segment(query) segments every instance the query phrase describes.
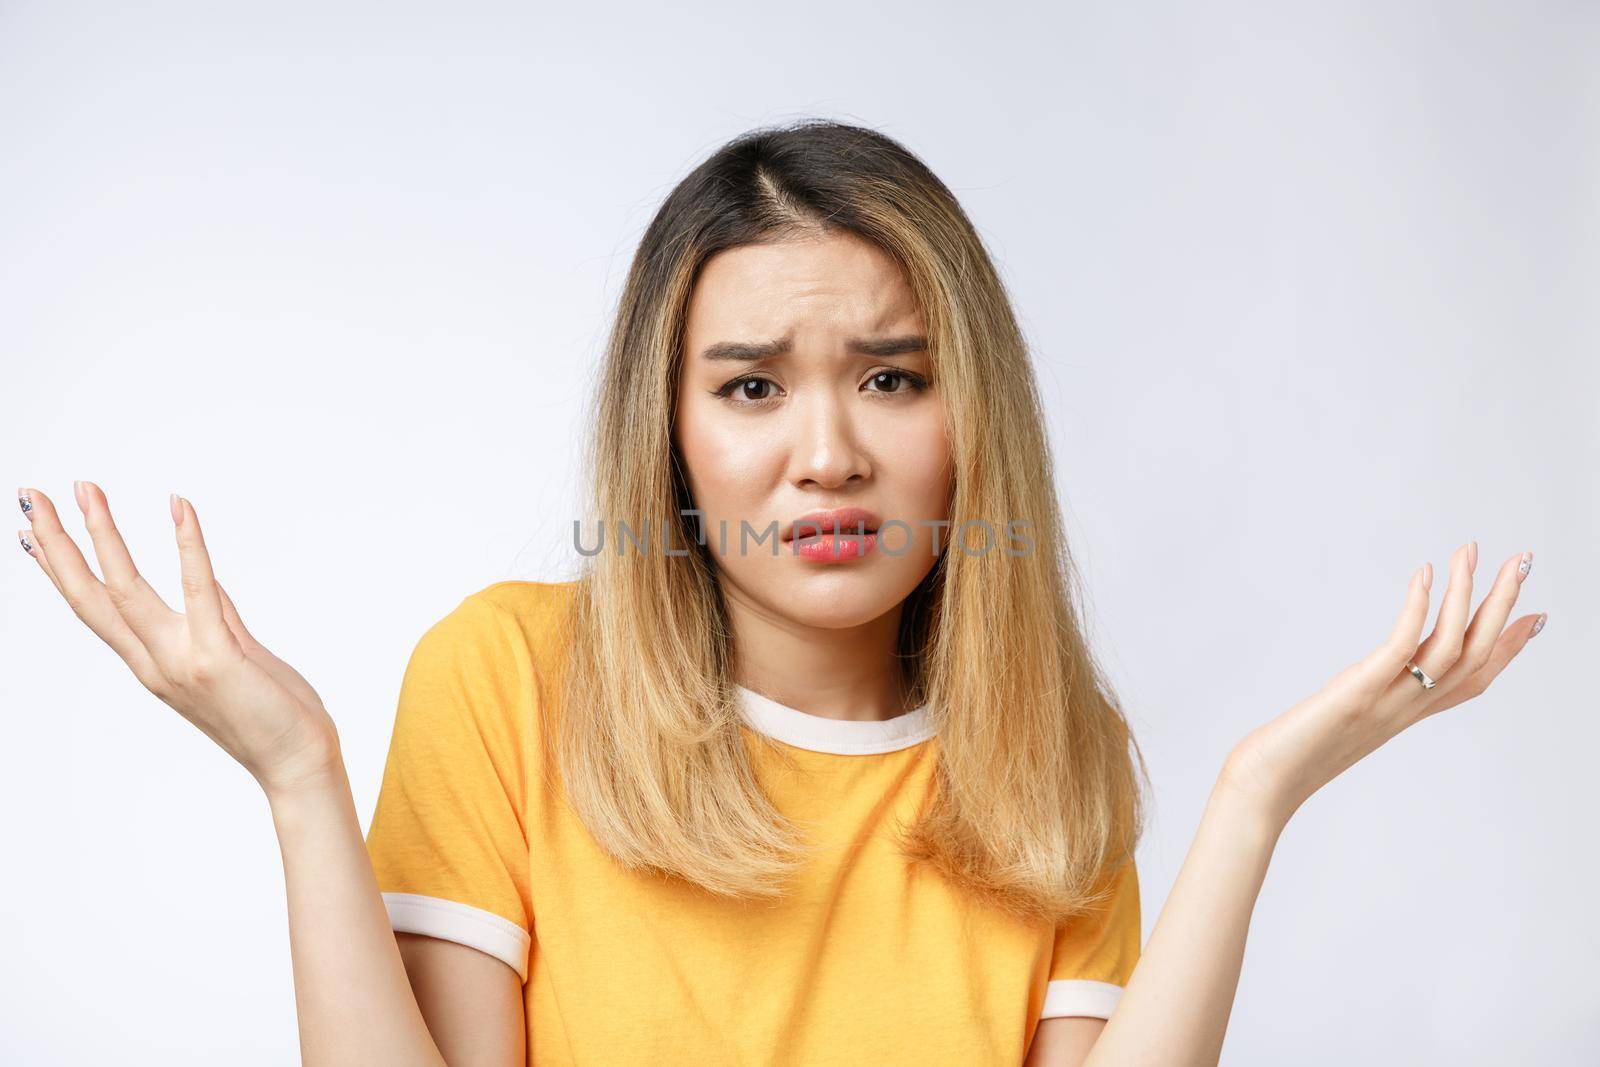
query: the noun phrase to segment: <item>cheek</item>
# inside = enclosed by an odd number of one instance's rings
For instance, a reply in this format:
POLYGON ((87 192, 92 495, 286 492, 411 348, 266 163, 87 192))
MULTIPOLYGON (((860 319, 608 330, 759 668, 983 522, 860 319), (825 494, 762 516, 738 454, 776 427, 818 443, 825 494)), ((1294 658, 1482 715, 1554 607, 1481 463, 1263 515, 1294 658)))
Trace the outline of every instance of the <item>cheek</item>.
POLYGON ((930 416, 901 427, 897 430, 892 462, 896 481, 930 513, 937 512, 942 515, 951 487, 952 466, 948 438, 945 431, 942 412, 936 412, 930 416))
POLYGON ((685 467, 685 474, 698 507, 710 513, 725 513, 738 507, 745 495, 754 496, 760 493, 767 480, 777 450, 773 435, 753 433, 750 427, 715 410, 707 410, 699 400, 694 400, 681 410, 674 438, 685 467))

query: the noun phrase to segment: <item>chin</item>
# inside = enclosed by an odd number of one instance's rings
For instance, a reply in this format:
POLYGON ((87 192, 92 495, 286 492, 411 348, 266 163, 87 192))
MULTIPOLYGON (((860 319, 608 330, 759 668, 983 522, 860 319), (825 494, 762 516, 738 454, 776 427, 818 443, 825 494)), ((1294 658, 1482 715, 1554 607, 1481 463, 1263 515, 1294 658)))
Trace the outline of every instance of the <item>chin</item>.
POLYGON ((841 629, 863 625, 876 619, 898 606, 916 585, 916 578, 858 566, 803 566, 775 581, 762 581, 758 586, 773 609, 800 623, 820 628, 841 629))

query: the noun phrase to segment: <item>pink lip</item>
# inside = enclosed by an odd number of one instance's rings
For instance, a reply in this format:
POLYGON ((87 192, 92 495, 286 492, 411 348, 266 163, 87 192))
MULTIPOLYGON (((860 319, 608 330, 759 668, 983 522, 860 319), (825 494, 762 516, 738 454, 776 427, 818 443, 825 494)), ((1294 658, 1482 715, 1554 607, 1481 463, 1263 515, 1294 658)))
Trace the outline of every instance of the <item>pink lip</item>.
MULTIPOLYGON (((856 543, 862 540, 861 533, 864 527, 869 536, 877 530, 881 523, 879 516, 861 507, 845 507, 836 509, 810 512, 794 520, 783 533, 783 541, 793 541, 799 539, 818 542, 832 540, 834 534, 849 535, 856 543)), ((804 550, 815 545, 802 545, 800 551, 804 550)))
POLYGON ((792 542, 794 555, 809 561, 823 563, 836 563, 860 558, 873 550, 878 535, 870 532, 862 536, 853 533, 836 535, 828 533, 814 540, 806 536, 792 542))

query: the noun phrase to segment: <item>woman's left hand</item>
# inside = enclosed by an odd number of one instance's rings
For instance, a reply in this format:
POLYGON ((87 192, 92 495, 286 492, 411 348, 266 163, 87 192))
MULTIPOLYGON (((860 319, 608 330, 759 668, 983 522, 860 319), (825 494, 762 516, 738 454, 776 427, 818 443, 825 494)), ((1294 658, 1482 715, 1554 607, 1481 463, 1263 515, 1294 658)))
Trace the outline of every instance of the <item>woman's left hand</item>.
POLYGON ((1533 558, 1525 552, 1503 563, 1487 596, 1467 626, 1477 545, 1469 542, 1452 554, 1448 584, 1433 632, 1418 644, 1429 610, 1432 564, 1426 564, 1411 577, 1402 611, 1388 638, 1368 655, 1340 672, 1320 691, 1250 733, 1236 745, 1225 763, 1220 781, 1260 805, 1262 812, 1280 828, 1308 797, 1345 770, 1414 723, 1481 694, 1543 624, 1544 614, 1526 615, 1505 626, 1533 558), (1429 690, 1405 667, 1413 662, 1437 684, 1429 690))

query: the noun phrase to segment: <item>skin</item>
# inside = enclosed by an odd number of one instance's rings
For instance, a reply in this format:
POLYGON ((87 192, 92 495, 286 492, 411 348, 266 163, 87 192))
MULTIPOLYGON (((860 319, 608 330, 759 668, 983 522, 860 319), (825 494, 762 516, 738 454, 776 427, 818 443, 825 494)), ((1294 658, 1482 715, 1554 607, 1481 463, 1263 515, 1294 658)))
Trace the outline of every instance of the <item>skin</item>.
MULTIPOLYGON (((104 578, 94 575, 45 494, 27 488, 30 553, 77 617, 122 657, 141 684, 208 735, 251 773, 268 798, 283 855, 302 1058, 307 1067, 356 1064, 519 1067, 526 1060, 522 989, 515 970, 477 950, 437 939, 392 933, 367 854, 333 722, 307 681, 253 638, 215 577, 194 509, 185 498, 171 498, 185 610, 170 609, 137 572, 99 487, 81 481, 74 490, 104 578)), ((1250 917, 1277 839, 1306 798, 1410 725, 1481 694, 1522 649, 1544 616, 1527 614, 1507 624, 1533 554, 1507 558, 1476 611, 1471 610, 1476 541, 1453 552, 1435 627, 1425 638, 1433 566, 1415 571, 1388 637, 1310 696, 1241 739, 1220 771, 1191 848, 1112 1019, 1045 1019, 1037 1028, 1026 1067, 1197 1067, 1217 1064, 1238 980, 1250 917), (1410 660, 1438 682, 1427 690, 1404 667, 1410 660)), ((876 396, 899 389, 873 373, 880 364, 926 371, 926 352, 867 361, 843 350, 847 338, 890 336, 921 329, 902 278, 868 246, 832 239, 730 250, 711 261, 692 299, 687 353, 695 357, 708 343, 792 337, 792 352, 764 362, 759 373, 777 383, 748 394, 776 402, 743 410, 709 395, 734 375, 708 361, 686 363, 675 435, 696 500, 715 532, 717 520, 748 518, 757 529, 819 507, 861 503, 884 518, 947 515, 948 451, 937 393, 876 396)), ((762 552, 720 558, 743 680, 800 710, 853 718, 886 718, 905 710, 889 665, 899 603, 933 563, 928 549, 828 566, 762 552)))
POLYGON ((850 340, 926 337, 923 317, 900 267, 876 246, 853 235, 830 235, 727 249, 706 261, 688 303, 673 437, 719 573, 732 628, 737 679, 787 705, 816 715, 849 719, 885 719, 908 710, 893 659, 902 603, 935 564, 933 520, 948 519, 952 481, 945 415, 926 348, 895 355, 864 355, 849 348, 850 340), (789 546, 740 545, 741 521, 758 533, 776 521, 780 530, 807 512, 855 505, 908 524, 883 531, 880 547, 855 560, 822 563, 793 554, 789 546), (705 349, 720 342, 763 342, 789 340, 790 351, 751 361, 712 360, 705 349))

